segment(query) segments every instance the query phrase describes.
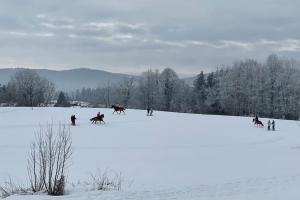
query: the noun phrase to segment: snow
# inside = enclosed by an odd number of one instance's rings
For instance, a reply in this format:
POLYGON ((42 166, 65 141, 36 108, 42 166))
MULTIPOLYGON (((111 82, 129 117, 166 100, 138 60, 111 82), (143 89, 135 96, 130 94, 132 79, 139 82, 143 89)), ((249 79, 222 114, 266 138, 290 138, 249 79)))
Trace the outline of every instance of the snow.
MULTIPOLYGON (((52 122, 56 128, 61 123, 70 123, 70 115, 75 114, 77 118, 77 126, 71 127, 71 132, 74 152, 71 161, 71 165, 68 171, 68 195, 61 197, 50 197, 46 195, 16 195, 6 198, 10 200, 41 199, 71 199, 78 200, 93 199, 102 200, 106 199, 115 200, 127 199, 140 200, 168 199, 189 200, 199 199, 212 200, 238 200, 242 199, 265 200, 300 199, 300 130, 299 122, 293 121, 276 120, 276 131, 267 131, 266 127, 262 128, 254 127, 251 117, 240 117, 203 115, 161 112, 154 112, 154 116, 148 117, 145 110, 127 110, 125 114, 112 114, 112 109, 83 108, 0 108, 0 184, 10 177, 19 184, 25 184, 27 180, 26 161, 29 151, 29 147, 38 128, 52 122), (114 170, 122 173, 124 178, 122 191, 92 191, 87 183, 90 178, 90 174, 105 169, 114 170), (89 120, 99 111, 105 114, 106 124, 92 125, 89 120)), ((261 119, 264 124, 269 119, 261 119)))

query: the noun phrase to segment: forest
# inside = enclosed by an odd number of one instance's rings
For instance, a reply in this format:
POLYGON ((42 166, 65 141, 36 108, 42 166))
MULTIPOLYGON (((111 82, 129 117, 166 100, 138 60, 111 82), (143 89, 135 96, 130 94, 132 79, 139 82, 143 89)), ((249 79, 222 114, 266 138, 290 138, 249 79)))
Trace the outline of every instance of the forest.
MULTIPOLYGON (((143 109, 150 107, 156 110, 176 112, 210 114, 244 116, 255 115, 262 117, 266 117, 290 119, 299 119, 300 115, 300 67, 298 62, 290 59, 280 58, 276 55, 272 54, 263 62, 259 62, 253 59, 248 59, 236 62, 231 65, 219 67, 215 71, 207 73, 200 71, 191 85, 179 78, 176 72, 170 68, 166 68, 162 71, 150 69, 144 72, 137 78, 127 78, 116 84, 108 84, 95 88, 82 88, 75 91, 65 91, 68 101, 81 101, 88 102, 96 107, 110 107, 115 103, 121 104, 128 108, 143 109)), ((33 73, 28 70, 24 70, 17 73, 7 85, 0 85, 0 103, 10 103, 16 106, 47 106, 50 101, 57 98, 58 94, 55 90, 54 84, 33 73)))

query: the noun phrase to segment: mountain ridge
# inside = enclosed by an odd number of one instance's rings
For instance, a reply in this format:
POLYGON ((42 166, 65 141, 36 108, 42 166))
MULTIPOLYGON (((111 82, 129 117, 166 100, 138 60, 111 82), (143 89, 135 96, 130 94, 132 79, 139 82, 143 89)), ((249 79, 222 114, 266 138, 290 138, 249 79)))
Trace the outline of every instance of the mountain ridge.
MULTIPOLYGON (((34 71, 38 73, 42 77, 46 78, 55 84, 57 90, 68 91, 74 91, 78 89, 86 88, 90 88, 103 87, 110 85, 115 84, 127 78, 132 77, 137 78, 140 76, 121 73, 116 73, 103 70, 94 69, 85 67, 81 67, 77 68, 60 70, 50 69, 34 69, 22 67, 16 68, 0 68, 0 84, 7 84, 11 78, 18 70, 29 69, 34 71)), ((180 79, 192 86, 194 80, 197 76, 182 78, 180 79)))
MULTIPOLYGON (((133 77, 138 77, 134 75, 132 75, 119 73, 115 73, 102 70, 93 69, 87 68, 75 68, 73 69, 62 70, 40 69, 29 69, 38 73, 42 77, 46 78, 50 81, 54 83, 57 89, 58 90, 69 91, 73 91, 77 89, 86 88, 94 88, 105 85, 113 84, 117 83, 126 78, 133 77)), ((30 68, 23 68, 0 68, 0 84, 7 84, 13 75, 19 70, 26 69, 30 68)))

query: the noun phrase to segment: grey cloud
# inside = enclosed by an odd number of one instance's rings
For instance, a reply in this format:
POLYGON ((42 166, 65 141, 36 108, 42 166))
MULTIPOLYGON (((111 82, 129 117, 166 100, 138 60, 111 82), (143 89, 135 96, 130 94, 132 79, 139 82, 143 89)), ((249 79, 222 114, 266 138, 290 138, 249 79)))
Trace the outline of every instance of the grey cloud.
POLYGON ((253 58, 261 60, 271 53, 277 53, 283 56, 300 57, 300 28, 298 24, 300 17, 298 10, 300 4, 299 0, 291 0, 287 3, 283 0, 230 0, 226 1, 196 0, 181 1, 177 0, 125 0, 121 1, 115 0, 106 1, 92 0, 83 1, 79 0, 53 0, 49 1, 39 0, 3 0, 0 4, 0 24, 1 28, 0 37, 1 46, 0 53, 0 66, 5 67, 28 66, 53 68, 83 66, 100 67, 104 69, 121 72, 140 71, 152 67, 158 68, 173 67, 182 73, 194 73, 204 69, 208 71, 221 64, 227 64, 241 58, 253 58))
POLYGON ((71 24, 67 25, 58 25, 50 23, 48 23, 44 22, 39 25, 43 26, 47 28, 54 29, 69 29, 71 30, 76 28, 72 25, 71 24))

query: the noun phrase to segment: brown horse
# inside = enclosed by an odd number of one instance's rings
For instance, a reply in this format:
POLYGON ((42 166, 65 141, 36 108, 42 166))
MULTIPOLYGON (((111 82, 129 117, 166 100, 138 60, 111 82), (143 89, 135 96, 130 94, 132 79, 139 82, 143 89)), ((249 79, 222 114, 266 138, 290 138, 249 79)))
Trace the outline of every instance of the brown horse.
POLYGON ((253 120, 254 124, 255 125, 260 126, 264 126, 262 122, 259 120, 254 118, 253 120))
POLYGON ((104 119, 104 114, 101 114, 98 118, 97 116, 90 119, 90 120, 92 123, 93 124, 94 123, 95 124, 99 121, 101 125, 101 122, 105 123, 103 119, 104 119))
POLYGON ((114 109, 113 115, 116 111, 117 114, 121 114, 122 111, 125 115, 125 107, 121 106, 112 105, 111 108, 115 108, 114 109))

